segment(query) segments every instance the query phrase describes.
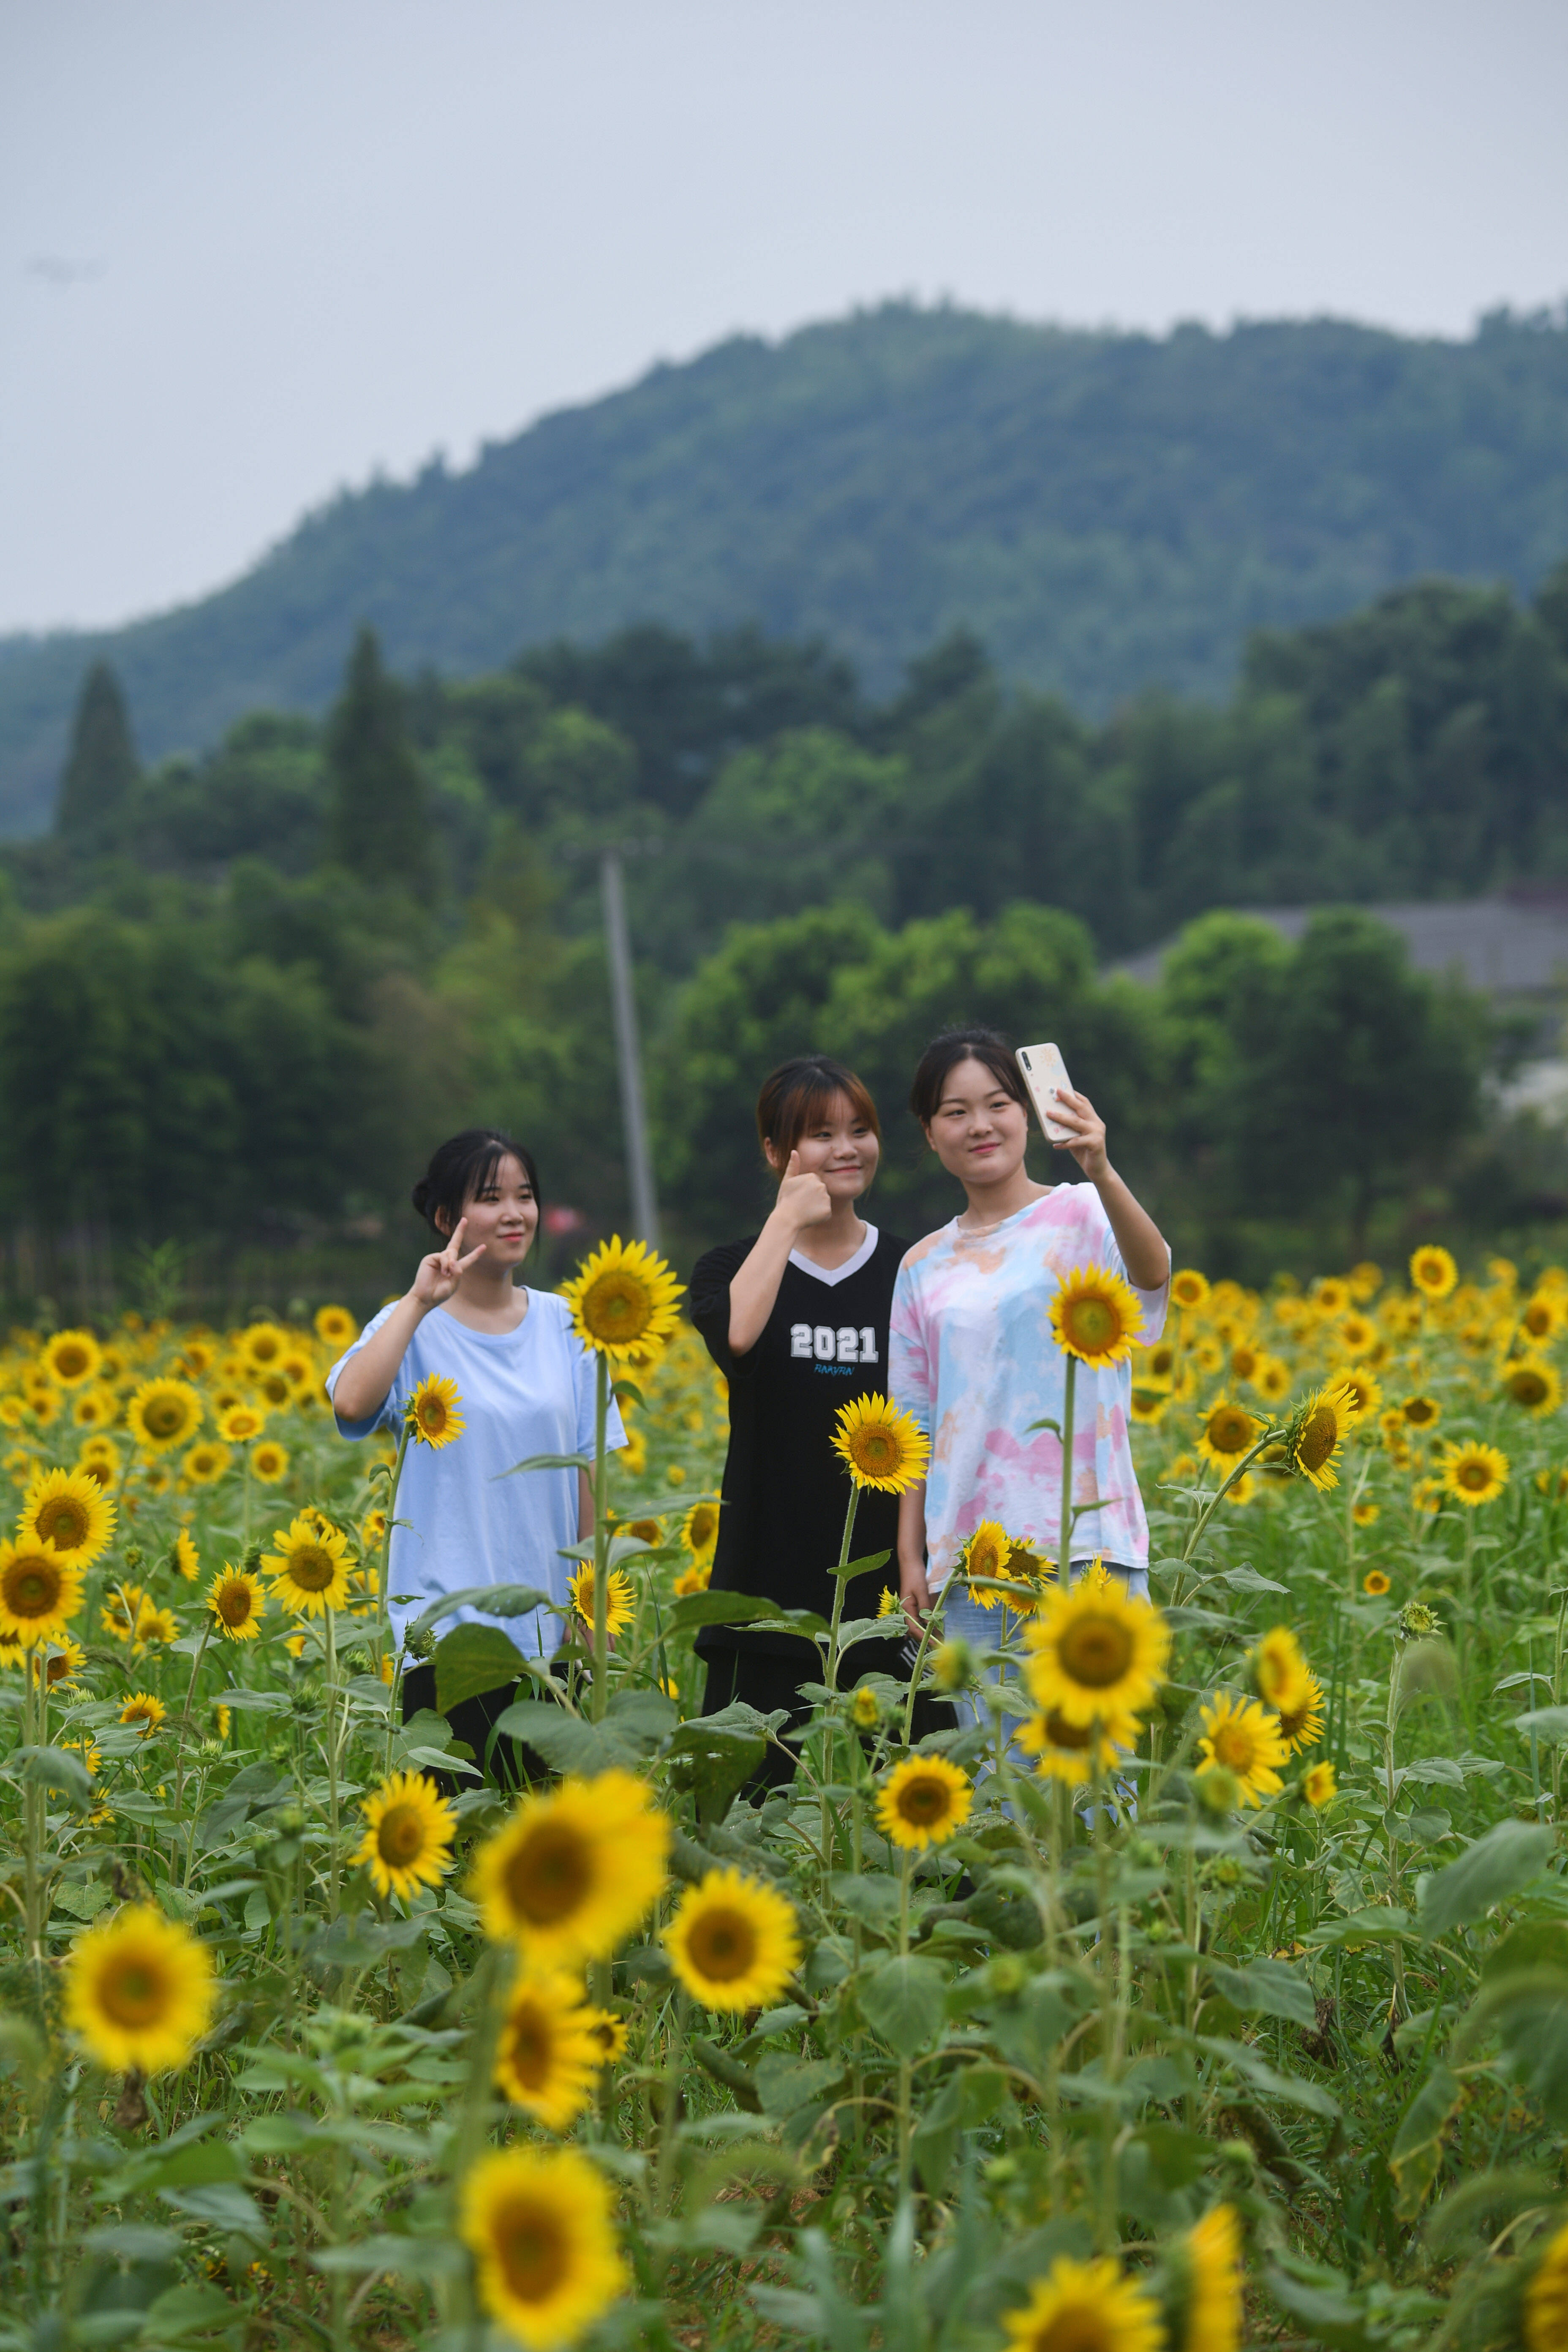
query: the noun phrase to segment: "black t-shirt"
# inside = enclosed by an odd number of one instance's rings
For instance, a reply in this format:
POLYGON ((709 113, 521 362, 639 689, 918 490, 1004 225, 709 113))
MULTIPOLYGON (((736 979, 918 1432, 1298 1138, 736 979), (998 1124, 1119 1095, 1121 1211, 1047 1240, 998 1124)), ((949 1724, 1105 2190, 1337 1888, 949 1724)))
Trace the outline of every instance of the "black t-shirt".
MULTIPOLYGON (((696 1265, 689 1289, 691 1318, 729 1383, 731 1432, 710 1589, 742 1591, 830 1616, 850 1486, 848 1470, 833 1446, 839 1407, 855 1397, 887 1392, 889 1320, 896 1276, 908 1244, 868 1224, 866 1244, 844 1266, 819 1274, 795 1255, 786 1264, 773 1312, 752 1349, 737 1360, 729 1349, 730 1282, 755 1244, 756 1235, 711 1249, 696 1265)), ((867 1488, 859 1497, 850 1557, 896 1549, 898 1497, 867 1488)), ((780 1655, 805 1648, 798 1636, 711 1625, 701 1630, 696 1647, 705 1653, 745 1643, 780 1655)), ((874 1614, 884 1585, 898 1583, 895 1561, 880 1571, 853 1580, 845 1592, 844 1618, 874 1614)))

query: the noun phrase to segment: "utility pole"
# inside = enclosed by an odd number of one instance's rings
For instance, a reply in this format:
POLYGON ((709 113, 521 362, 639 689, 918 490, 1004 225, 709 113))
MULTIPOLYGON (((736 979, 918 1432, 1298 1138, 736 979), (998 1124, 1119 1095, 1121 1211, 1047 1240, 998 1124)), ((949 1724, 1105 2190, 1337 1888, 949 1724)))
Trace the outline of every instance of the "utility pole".
POLYGON ((658 1243, 658 1215, 645 1108, 629 940, 620 850, 610 846, 601 853, 601 882, 634 1235, 654 1248, 658 1243))

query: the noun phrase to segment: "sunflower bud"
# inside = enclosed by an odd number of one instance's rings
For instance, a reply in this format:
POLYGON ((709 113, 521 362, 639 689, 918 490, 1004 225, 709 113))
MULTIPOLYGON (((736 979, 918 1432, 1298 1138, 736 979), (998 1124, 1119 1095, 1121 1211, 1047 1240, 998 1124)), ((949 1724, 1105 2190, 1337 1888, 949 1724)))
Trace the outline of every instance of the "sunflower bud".
POLYGON ((1402 1606, 1397 1622, 1399 1633, 1408 1639, 1427 1639, 1439 1631, 1439 1621, 1435 1612, 1426 1604, 1417 1600, 1412 1600, 1402 1606))
POLYGON ((1200 1801, 1205 1810, 1217 1816, 1226 1816, 1238 1810, 1243 1802, 1243 1790, 1237 1776, 1226 1766, 1215 1766, 1196 1775, 1194 1784, 1200 1801))
POLYGON ((854 1722, 858 1728, 868 1731, 876 1729, 881 1720, 882 1711, 881 1704, 875 1691, 868 1685, 862 1685, 855 1690, 851 1706, 851 1712, 854 1722))
POLYGON ((952 1694, 966 1689, 977 1677, 977 1663, 975 1654, 971 1645, 960 1636, 942 1643, 931 1655, 930 1665, 931 1678, 942 1691, 952 1694))
POLYGON ((426 1662, 433 1655, 435 1645, 434 1634, 428 1629, 410 1633, 406 1638, 405 1646, 407 1655, 418 1662, 426 1662))

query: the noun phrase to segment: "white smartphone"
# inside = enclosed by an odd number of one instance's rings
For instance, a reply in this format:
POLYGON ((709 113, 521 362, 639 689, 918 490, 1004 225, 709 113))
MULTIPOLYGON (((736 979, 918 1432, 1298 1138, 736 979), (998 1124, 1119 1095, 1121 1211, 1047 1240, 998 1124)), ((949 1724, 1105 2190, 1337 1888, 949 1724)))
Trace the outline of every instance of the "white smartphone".
POLYGON ((1047 1139, 1054 1144, 1064 1145, 1070 1139, 1069 1131, 1059 1124, 1052 1114, 1052 1098, 1057 1090, 1072 1090, 1061 1052, 1054 1043, 1044 1043, 1016 1049, 1016 1057, 1032 1103, 1047 1139))

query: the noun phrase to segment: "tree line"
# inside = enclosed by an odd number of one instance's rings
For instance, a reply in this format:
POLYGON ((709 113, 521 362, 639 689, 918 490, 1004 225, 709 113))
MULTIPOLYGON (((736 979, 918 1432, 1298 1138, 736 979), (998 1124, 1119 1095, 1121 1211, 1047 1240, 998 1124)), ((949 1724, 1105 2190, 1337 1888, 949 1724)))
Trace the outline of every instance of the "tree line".
POLYGON ((649 626, 587 649, 559 644, 477 680, 395 679, 363 631, 327 721, 254 713, 207 754, 142 767, 118 683, 101 666, 86 679, 52 835, 5 849, 0 877, 10 916, 0 954, 0 1206, 14 1223, 94 1222, 126 1234, 253 1229, 326 1232, 383 1214, 438 1132, 474 1117, 510 1123, 536 1142, 552 1193, 605 1229, 626 1213, 595 861, 605 841, 625 845, 659 1180, 678 1247, 686 1254, 754 1215, 761 1198, 748 1103, 767 1066, 807 1044, 839 1051, 865 1071, 889 1117, 885 1216, 910 1231, 947 1212, 945 1192, 898 1106, 930 1032, 960 1017, 1057 1040, 1113 1122, 1114 1148, 1194 1247, 1219 1253, 1371 1245, 1426 1207, 1522 1217, 1559 1179, 1481 1134, 1479 1088, 1498 1030, 1482 1003, 1410 971, 1400 943, 1352 901, 1462 893, 1568 873, 1568 565, 1532 600, 1425 583, 1331 627, 1256 638, 1231 702, 1214 709, 1151 698, 1096 728, 1049 698, 1005 692, 973 639, 945 639, 879 704, 828 649, 738 633, 700 643, 649 626), (1338 901, 1294 947, 1226 906, 1338 901), (1104 975, 1108 959, 1185 927, 1154 990, 1104 975))

